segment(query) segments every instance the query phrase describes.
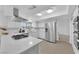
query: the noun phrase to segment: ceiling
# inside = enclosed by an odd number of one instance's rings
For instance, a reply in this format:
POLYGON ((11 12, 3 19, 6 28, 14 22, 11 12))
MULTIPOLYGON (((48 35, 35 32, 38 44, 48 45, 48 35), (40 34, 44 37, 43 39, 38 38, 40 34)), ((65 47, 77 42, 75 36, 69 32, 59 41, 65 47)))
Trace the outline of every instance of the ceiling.
POLYGON ((34 9, 32 9, 32 6, 34 5, 0 5, 0 15, 8 16, 12 17, 13 15, 13 9, 14 7, 19 9, 19 14, 20 16, 29 20, 31 19, 34 20, 38 20, 48 18, 50 15, 52 17, 58 15, 67 13, 68 9, 68 5, 36 5, 34 9), (48 9, 52 7, 55 7, 57 9, 53 10, 55 11, 49 14, 44 11, 48 9), (37 16, 36 14, 40 12, 43 12, 43 16, 37 16))

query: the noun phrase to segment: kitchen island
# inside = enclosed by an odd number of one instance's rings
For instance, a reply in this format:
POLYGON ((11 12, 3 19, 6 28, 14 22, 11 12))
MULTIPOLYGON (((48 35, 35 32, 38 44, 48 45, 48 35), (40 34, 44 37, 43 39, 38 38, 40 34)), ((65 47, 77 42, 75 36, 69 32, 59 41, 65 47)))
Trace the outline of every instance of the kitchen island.
POLYGON ((11 35, 3 35, 1 38, 1 43, 0 50, 0 54, 20 54, 18 53, 27 54, 29 53, 30 54, 33 53, 31 54, 35 53, 39 53, 39 43, 43 41, 42 40, 32 37, 31 36, 17 40, 13 40, 15 39, 11 38, 11 35), (35 51, 35 52, 34 53, 34 51, 35 51))

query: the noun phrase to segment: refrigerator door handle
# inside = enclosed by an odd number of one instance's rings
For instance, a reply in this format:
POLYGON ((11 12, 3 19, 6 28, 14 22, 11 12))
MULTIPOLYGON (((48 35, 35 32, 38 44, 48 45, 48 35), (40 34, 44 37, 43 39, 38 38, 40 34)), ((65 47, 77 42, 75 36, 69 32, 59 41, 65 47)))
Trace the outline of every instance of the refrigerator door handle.
POLYGON ((48 30, 48 28, 45 28, 45 32, 49 31, 48 30))

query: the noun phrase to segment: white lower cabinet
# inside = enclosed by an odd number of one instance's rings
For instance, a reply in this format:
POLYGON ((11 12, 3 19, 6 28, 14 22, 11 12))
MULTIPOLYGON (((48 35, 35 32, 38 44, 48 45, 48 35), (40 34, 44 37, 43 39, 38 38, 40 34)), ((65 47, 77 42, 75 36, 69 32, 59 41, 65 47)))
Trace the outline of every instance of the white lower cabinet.
POLYGON ((22 52, 20 53, 23 54, 39 54, 39 44, 38 44, 34 46, 29 49, 22 52))

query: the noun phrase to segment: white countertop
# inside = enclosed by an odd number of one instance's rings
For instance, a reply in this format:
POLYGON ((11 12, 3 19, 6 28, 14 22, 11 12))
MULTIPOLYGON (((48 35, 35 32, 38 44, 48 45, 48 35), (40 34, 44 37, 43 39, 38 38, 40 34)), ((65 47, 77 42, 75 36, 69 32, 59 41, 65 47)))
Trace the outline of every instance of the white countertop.
POLYGON ((79 40, 76 41, 79 42, 79 40))
POLYGON ((1 46, 0 51, 1 55, 2 53, 5 54, 14 54, 12 53, 16 54, 14 53, 20 53, 26 50, 27 50, 32 47, 41 42, 42 40, 36 38, 29 36, 31 37, 27 37, 22 39, 16 40, 12 39, 10 35, 4 35, 6 36, 2 36, 1 39, 1 44, 0 48, 1 46))

